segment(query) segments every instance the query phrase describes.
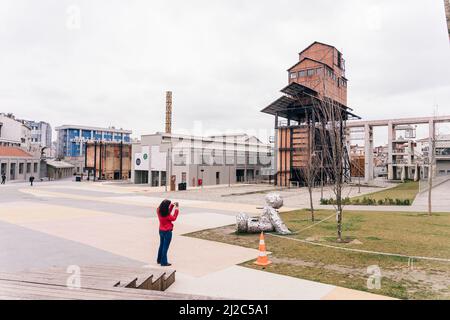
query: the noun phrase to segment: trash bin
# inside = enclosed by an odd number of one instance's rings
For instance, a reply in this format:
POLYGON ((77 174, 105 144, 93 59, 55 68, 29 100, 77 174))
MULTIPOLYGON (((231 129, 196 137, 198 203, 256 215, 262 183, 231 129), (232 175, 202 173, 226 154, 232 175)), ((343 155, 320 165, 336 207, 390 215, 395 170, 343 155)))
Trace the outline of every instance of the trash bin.
POLYGON ((198 179, 198 184, 196 185, 201 186, 202 184, 202 179, 198 179))
POLYGON ((178 190, 181 191, 187 190, 186 189, 187 185, 184 181, 184 183, 179 183, 178 186, 178 190))
POLYGON ((76 176, 76 182, 81 182, 81 176, 76 176))

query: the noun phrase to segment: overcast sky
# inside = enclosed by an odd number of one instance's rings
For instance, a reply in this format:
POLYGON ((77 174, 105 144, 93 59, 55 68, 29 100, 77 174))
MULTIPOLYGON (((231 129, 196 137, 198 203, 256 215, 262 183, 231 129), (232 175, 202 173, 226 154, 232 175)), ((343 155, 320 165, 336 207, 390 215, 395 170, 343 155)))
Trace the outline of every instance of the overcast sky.
POLYGON ((442 0, 293 0, 289 1, 235 0, 176 1, 122 0, 88 0, 84 1, 44 0, 1 0, 0 8, 0 112, 14 112, 17 117, 48 121, 53 127, 64 124, 103 126, 113 125, 133 130, 134 136, 164 130, 165 90, 173 90, 173 131, 178 132, 201 126, 204 132, 258 130, 272 129, 274 118, 259 111, 280 96, 279 90, 287 84, 287 68, 298 62, 298 52, 316 40, 333 45, 343 52, 347 69, 349 106, 365 119, 375 119, 413 116, 450 115, 450 49, 442 0))

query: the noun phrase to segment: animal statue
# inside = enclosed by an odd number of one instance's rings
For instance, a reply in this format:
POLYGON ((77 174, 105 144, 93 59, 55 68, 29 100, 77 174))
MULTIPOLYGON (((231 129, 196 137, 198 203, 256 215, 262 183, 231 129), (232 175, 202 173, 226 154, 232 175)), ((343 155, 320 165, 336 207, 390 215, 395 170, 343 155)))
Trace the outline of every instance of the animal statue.
POLYGON ((283 206, 283 199, 279 194, 271 193, 265 196, 266 206, 264 206, 262 215, 259 217, 250 217, 244 213, 239 213, 236 217, 236 221, 237 231, 243 233, 251 233, 270 232, 275 231, 281 234, 291 234, 291 233, 280 217, 277 210, 283 206))

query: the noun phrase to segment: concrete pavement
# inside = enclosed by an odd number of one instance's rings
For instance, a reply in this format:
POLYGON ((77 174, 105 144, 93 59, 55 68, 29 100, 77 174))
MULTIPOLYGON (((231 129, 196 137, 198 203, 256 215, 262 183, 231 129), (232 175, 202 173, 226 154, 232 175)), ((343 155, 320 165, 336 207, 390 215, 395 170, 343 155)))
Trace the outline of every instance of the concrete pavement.
MULTIPOLYGON (((437 186, 432 189, 432 210, 435 212, 450 212, 450 181, 447 181, 437 186)), ((428 211, 428 192, 426 191, 418 194, 411 207, 418 211, 428 211)))
MULTIPOLYGON (((163 199, 156 197, 141 196, 127 190, 121 193, 118 186, 112 193, 110 188, 106 188, 102 194, 101 187, 86 184, 86 189, 77 185, 78 191, 69 185, 59 184, 54 189, 49 183, 43 187, 8 187, 8 198, 0 208, 0 228, 4 231, 0 245, 0 252, 7 253, 2 255, 0 261, 0 270, 17 270, 37 266, 80 264, 95 264, 156 265, 155 258, 159 242, 158 233, 158 221, 154 214, 154 207, 163 199), (127 212, 115 213, 107 209, 116 206, 125 206, 127 212), (138 210, 144 209, 149 213, 138 217, 132 213, 133 209, 138 210), (85 207, 79 207, 76 203, 84 203, 85 207)), ((194 200, 190 201, 182 200, 181 214, 176 222, 173 241, 169 253, 169 258, 177 272, 177 280, 169 291, 175 292, 208 295, 215 297, 249 299, 344 299, 348 298, 371 299, 386 298, 366 293, 237 266, 237 264, 257 258, 257 243, 253 249, 187 237, 182 235, 190 232, 232 224, 236 221, 234 215, 242 205, 235 204, 235 208, 228 203, 220 208, 216 202, 194 200)), ((250 211, 255 210, 254 204, 246 207, 250 211)))

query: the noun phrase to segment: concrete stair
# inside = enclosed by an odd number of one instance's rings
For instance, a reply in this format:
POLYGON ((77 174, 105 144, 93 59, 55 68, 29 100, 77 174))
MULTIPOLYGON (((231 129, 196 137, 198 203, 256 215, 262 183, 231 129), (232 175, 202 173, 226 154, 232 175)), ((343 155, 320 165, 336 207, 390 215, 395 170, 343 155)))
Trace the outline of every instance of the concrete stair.
MULTIPOLYGON (((174 283, 176 271, 171 269, 145 268, 114 266, 103 266, 96 265, 92 266, 80 266, 80 284, 81 288, 92 289, 98 289, 119 288, 164 291, 174 283)), ((75 275, 72 273, 68 273, 66 268, 60 267, 52 267, 47 269, 31 270, 18 273, 0 273, 0 279, 19 281, 26 283, 44 284, 69 287, 70 283, 69 279, 75 275)))

